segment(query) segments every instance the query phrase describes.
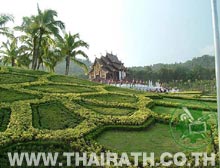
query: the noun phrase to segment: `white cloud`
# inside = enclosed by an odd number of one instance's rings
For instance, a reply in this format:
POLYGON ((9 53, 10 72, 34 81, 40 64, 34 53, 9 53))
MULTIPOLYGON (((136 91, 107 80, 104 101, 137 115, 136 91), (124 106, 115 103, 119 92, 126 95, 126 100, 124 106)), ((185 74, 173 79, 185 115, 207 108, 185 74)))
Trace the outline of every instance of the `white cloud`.
POLYGON ((208 45, 206 46, 200 50, 200 55, 214 55, 214 46, 212 45, 208 45))

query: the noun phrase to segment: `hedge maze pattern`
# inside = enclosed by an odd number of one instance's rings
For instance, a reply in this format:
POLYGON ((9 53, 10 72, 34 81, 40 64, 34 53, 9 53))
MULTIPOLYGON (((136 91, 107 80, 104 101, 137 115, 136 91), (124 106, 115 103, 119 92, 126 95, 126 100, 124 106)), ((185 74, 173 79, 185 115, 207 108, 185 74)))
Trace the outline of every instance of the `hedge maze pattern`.
MULTIPOLYGON (((45 141, 50 142, 56 141, 65 142, 75 150, 99 152, 106 149, 93 139, 106 128, 132 129, 137 130, 145 128, 154 121, 159 122, 168 123, 171 117, 170 113, 159 113, 153 110, 155 106, 172 107, 178 107, 178 103, 161 99, 161 95, 151 93, 147 93, 98 84, 88 81, 72 77, 68 77, 50 74, 39 71, 34 72, 17 69, 0 68, 0 148, 16 143, 45 141)), ((188 99, 199 100, 194 96, 187 97, 183 95, 177 97, 175 96, 162 95, 162 97, 181 99, 188 99)), ((217 147, 218 143, 217 136, 215 135, 213 145, 217 147)), ((187 106, 193 108, 201 108, 196 104, 187 106)), ((213 132, 217 132, 216 127, 213 127, 213 132)), ((211 106, 215 112, 216 106, 211 106)))

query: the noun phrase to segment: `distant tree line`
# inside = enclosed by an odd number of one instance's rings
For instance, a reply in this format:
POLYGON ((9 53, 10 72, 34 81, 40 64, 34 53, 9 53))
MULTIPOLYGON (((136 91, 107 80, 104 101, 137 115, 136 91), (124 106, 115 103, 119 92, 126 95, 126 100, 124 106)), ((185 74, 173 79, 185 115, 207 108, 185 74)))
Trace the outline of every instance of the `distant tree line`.
POLYGON ((128 68, 128 79, 131 80, 143 80, 145 81, 152 80, 155 82, 157 81, 161 82, 166 83, 177 81, 186 82, 191 81, 191 82, 199 80, 211 80, 215 79, 214 57, 212 56, 204 55, 204 56, 196 58, 193 59, 184 63, 166 64, 158 64, 150 66, 138 67, 132 67, 128 68))

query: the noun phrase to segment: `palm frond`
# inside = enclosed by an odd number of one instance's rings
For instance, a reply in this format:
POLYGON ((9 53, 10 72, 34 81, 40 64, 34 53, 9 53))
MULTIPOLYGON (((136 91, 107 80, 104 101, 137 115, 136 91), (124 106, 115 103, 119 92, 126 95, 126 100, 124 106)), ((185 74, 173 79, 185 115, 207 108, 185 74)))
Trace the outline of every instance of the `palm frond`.
POLYGON ((87 54, 83 51, 82 50, 78 50, 76 51, 75 52, 75 56, 80 55, 86 58, 87 60, 88 58, 87 54))
POLYGON ((6 24, 6 23, 10 21, 14 21, 14 17, 11 15, 5 14, 1 14, 0 17, 0 27, 1 27, 6 24))

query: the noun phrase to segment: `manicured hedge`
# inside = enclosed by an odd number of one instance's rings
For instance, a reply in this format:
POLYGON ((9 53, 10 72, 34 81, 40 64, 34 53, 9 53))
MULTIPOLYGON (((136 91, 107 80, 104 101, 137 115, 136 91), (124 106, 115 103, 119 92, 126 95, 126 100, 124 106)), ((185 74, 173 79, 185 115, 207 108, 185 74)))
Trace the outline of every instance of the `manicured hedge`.
POLYGON ((19 68, 6 67, 8 68, 2 67, 2 69, 3 69, 7 72, 14 73, 22 75, 24 74, 33 75, 42 75, 49 74, 47 72, 38 70, 32 71, 34 70, 19 68))
MULTIPOLYGON (((181 95, 171 94, 162 94, 161 97, 164 98, 180 99, 189 100, 194 100, 199 101, 203 102, 201 101, 208 102, 215 102, 218 100, 211 98, 205 98, 198 95, 193 95, 195 96, 191 95, 183 95, 179 94, 181 95)), ((157 98, 152 98, 155 99, 157 98)))
MULTIPOLYGON (((8 148, 9 150, 26 149, 24 145, 19 146, 19 143, 27 144, 27 150, 32 145, 40 150, 45 147, 41 142, 47 142, 52 145, 50 149, 56 149, 67 148, 81 151, 98 152, 106 150, 105 148, 93 141, 95 136, 99 133, 100 129, 115 129, 131 130, 135 129, 140 130, 145 128, 152 122, 164 122, 166 123, 170 121, 170 115, 159 115, 149 109, 155 104, 157 104, 169 107, 178 107, 179 103, 173 103, 163 102, 160 94, 136 92, 132 90, 127 92, 120 88, 117 89, 112 87, 109 91, 109 86, 97 84, 91 82, 70 77, 58 76, 52 74, 32 71, 22 71, 0 67, 0 76, 2 73, 21 74, 32 75, 37 77, 37 81, 22 81, 22 83, 1 84, 0 105, 2 109, 10 109, 10 121, 4 129, 0 134, 0 151, 6 146, 14 144, 17 147, 8 148), (128 114, 113 115, 113 112, 106 115, 100 114, 101 107, 110 108, 110 110, 117 109, 130 109, 135 110, 128 114), (38 107, 43 108, 43 113, 48 112, 48 114, 42 116, 47 118, 49 122, 48 125, 39 127, 34 119, 40 116, 34 115, 39 111, 38 107), (64 142, 68 146, 63 146, 58 144, 54 144, 53 142, 64 142), (60 111, 69 118, 63 118, 58 115, 60 111), (64 123, 69 120, 74 121, 74 125, 64 123), (88 104, 97 108, 91 109, 87 106, 88 104), (150 98, 159 98, 160 100, 153 100, 150 98), (54 112, 48 110, 52 106, 54 112), (50 117, 55 114, 57 119, 50 117), (76 115, 77 121, 73 119, 76 115), (53 120, 55 125, 51 125, 53 120), (50 90, 44 90, 45 88, 50 90)), ((216 134, 212 134, 215 136, 214 140, 215 146, 218 143, 216 134)), ((216 132, 217 128, 213 128, 213 132, 216 132)), ((201 108, 193 106, 192 108, 201 108)))
POLYGON ((81 105, 88 109, 98 113, 100 114, 107 115, 116 115, 120 116, 125 115, 131 115, 136 110, 138 109, 126 107, 120 106, 122 107, 118 106, 119 107, 114 106, 102 105, 98 104, 90 103, 83 101, 85 102, 80 101, 82 102, 77 102, 81 105))
POLYGON ((84 86, 70 85, 51 84, 44 84, 42 85, 34 85, 26 87, 24 88, 28 89, 35 90, 43 92, 54 93, 75 93, 90 92, 94 92, 97 90, 94 88, 86 87, 84 86))
POLYGON ((78 77, 74 77, 59 75, 54 75, 49 77, 48 76, 48 80, 53 82, 64 83, 68 83, 75 84, 84 85, 89 86, 87 85, 94 86, 101 85, 98 83, 92 82, 88 80, 82 79, 76 78, 78 77))
MULTIPOLYGON (((217 111, 217 107, 208 106, 196 105, 185 104, 183 105, 191 109, 196 109, 194 110, 198 109, 210 111, 216 112, 217 111)), ((153 102, 157 105, 168 107, 181 107, 184 106, 180 103, 177 103, 164 101, 155 101, 153 102)))
POLYGON ((128 94, 138 94, 143 93, 143 92, 131 89, 123 88, 121 88, 113 86, 105 86, 104 89, 110 92, 114 92, 128 94))
POLYGON ((9 108, 1 108, 0 111, 0 132, 2 132, 6 130, 7 128, 8 122, 9 124, 11 111, 9 108))
POLYGON ((32 82, 37 80, 37 77, 32 76, 28 75, 15 74, 7 73, 1 73, 0 78, 0 84, 8 84, 17 83, 32 82))
POLYGON ((85 96, 82 98, 89 99, 94 99, 100 101, 111 102, 126 103, 134 103, 138 101, 138 98, 136 96, 132 95, 115 94, 113 94, 109 93, 106 93, 102 94, 98 94, 97 96, 97 94, 85 96))
POLYGON ((27 93, 20 92, 15 90, 11 89, 0 88, 0 102, 10 102, 23 100, 34 99, 38 99, 42 97, 41 95, 35 95, 27 93))
POLYGON ((158 94, 153 94, 145 96, 152 99, 163 99, 163 96, 162 96, 158 94))
POLYGON ((109 130, 124 130, 128 131, 139 130, 143 130, 145 129, 152 124, 156 123, 154 118, 150 118, 141 125, 132 125, 134 126, 130 125, 101 125, 87 135, 86 134, 86 139, 94 139, 98 136, 103 132, 109 130))

